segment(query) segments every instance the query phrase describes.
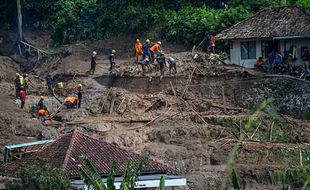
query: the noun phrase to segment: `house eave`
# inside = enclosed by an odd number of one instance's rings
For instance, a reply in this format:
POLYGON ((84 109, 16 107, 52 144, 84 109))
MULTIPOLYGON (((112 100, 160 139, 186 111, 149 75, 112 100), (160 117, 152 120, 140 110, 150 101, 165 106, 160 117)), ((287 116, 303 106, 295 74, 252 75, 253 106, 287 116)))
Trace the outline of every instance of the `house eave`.
POLYGON ((224 37, 220 39, 223 40, 229 41, 240 40, 259 40, 257 39, 262 40, 271 40, 274 38, 270 37, 257 37, 243 38, 227 38, 224 37))
POLYGON ((303 36, 283 36, 273 37, 273 40, 290 39, 301 39, 310 38, 310 35, 307 35, 303 36))

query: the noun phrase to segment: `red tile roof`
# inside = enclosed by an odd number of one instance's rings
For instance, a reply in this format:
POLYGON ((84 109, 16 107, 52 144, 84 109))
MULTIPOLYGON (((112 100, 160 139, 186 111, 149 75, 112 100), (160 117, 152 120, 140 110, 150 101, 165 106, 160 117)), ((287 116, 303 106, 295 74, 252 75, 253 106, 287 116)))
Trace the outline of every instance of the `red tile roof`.
MULTIPOLYGON (((131 161, 137 166, 142 159, 142 156, 125 150, 116 145, 108 143, 81 133, 75 130, 72 133, 63 135, 55 141, 40 151, 26 157, 20 160, 17 160, 0 164, 0 175, 14 177, 19 169, 24 165, 39 166, 45 161, 53 168, 60 168, 67 172, 70 178, 79 178, 78 164, 80 164, 79 159, 80 155, 86 155, 97 170, 102 175, 107 175, 111 168, 113 161, 116 161, 117 165, 116 174, 122 174, 126 169, 128 162, 131 161)), ((144 173, 174 173, 174 171, 168 167, 149 159, 145 168, 144 173)))

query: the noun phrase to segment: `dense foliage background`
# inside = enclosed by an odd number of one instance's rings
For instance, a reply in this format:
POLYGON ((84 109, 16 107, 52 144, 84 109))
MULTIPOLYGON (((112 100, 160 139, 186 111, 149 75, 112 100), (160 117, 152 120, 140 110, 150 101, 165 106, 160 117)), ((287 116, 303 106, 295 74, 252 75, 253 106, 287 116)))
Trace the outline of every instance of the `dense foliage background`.
MULTIPOLYGON (((35 29, 48 29, 52 31, 52 35, 54 42, 62 44, 81 40, 101 38, 117 34, 127 34, 144 35, 152 33, 154 35, 171 40, 188 44, 197 44, 204 36, 206 31, 212 34, 214 34, 253 14, 263 7, 274 6, 300 6, 310 8, 310 0, 203 0, 173 0, 169 1, 161 0, 142 0, 138 1, 128 0, 53 0, 21 0, 22 5, 24 28, 35 29)), ((12 26, 16 26, 16 2, 13 0, 2 0, 0 7, 0 23, 8 23, 12 26)))

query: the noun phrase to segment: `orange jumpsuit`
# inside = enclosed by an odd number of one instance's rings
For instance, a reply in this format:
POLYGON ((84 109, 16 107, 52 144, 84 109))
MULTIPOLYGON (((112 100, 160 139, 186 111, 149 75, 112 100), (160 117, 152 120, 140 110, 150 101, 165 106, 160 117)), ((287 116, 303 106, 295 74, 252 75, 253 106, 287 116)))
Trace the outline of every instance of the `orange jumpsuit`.
POLYGON ((140 57, 143 53, 142 47, 142 43, 141 42, 137 40, 137 41, 135 45, 136 58, 135 59, 138 63, 139 60, 139 55, 140 57))
POLYGON ((160 45, 156 43, 156 44, 153 45, 150 49, 151 52, 154 53, 160 50, 160 45))
POLYGON ((47 116, 48 114, 49 113, 45 110, 43 109, 39 109, 41 110, 38 110, 38 116, 47 116))

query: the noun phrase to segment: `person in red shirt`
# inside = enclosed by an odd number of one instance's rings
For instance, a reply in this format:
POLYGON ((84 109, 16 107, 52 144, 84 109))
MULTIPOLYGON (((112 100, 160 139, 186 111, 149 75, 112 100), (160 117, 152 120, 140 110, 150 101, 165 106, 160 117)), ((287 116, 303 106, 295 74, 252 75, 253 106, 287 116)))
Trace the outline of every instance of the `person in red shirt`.
POLYGON ((21 87, 20 94, 21 108, 22 110, 25 106, 26 96, 26 92, 24 91, 23 87, 21 87))
POLYGON ((259 57, 259 58, 256 63, 255 66, 255 68, 260 69, 264 69, 265 62, 262 57, 259 57))
POLYGON ((209 52, 214 53, 215 53, 215 49, 216 37, 212 36, 211 35, 209 46, 208 48, 209 52))

